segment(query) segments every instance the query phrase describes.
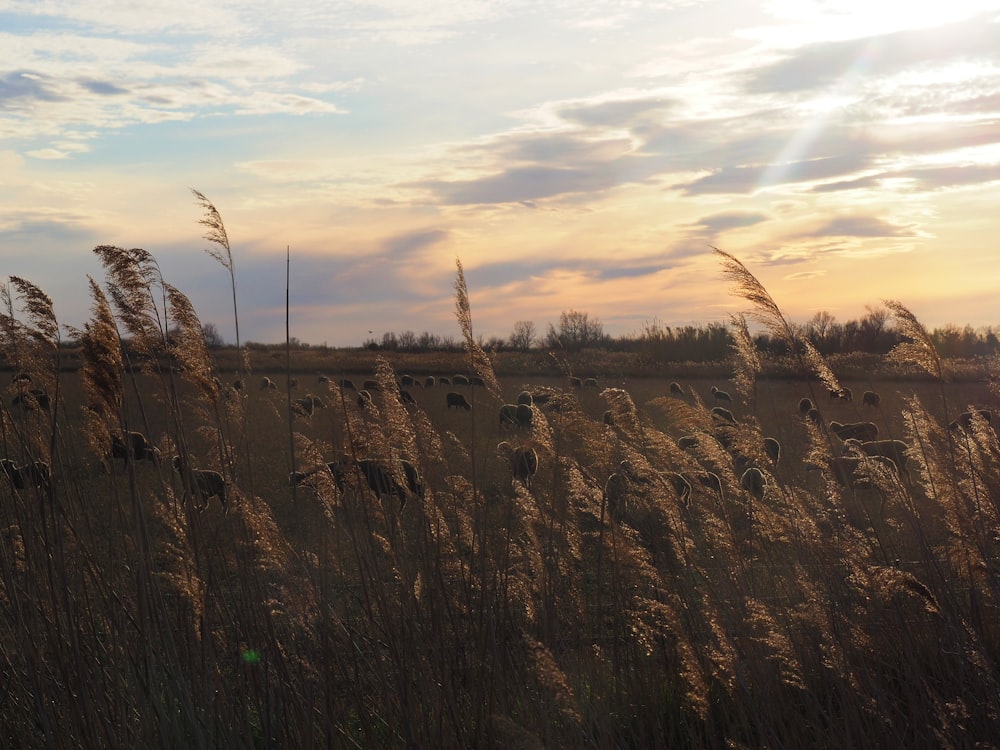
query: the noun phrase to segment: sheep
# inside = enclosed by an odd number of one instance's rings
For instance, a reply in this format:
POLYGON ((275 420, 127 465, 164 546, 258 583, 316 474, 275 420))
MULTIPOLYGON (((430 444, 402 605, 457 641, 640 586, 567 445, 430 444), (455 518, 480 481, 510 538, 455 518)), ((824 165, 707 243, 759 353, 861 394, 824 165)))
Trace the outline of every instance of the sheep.
POLYGON ((515 414, 518 426, 523 429, 529 429, 532 425, 534 416, 534 412, 531 405, 523 404, 517 404, 516 407, 515 414))
POLYGON ((807 397, 803 397, 799 402, 798 407, 799 414, 803 416, 807 416, 809 412, 814 409, 814 404, 811 399, 807 397))
POLYGON ((407 374, 401 375, 400 382, 401 386, 412 387, 416 382, 414 377, 407 374))
POLYGON ((338 384, 341 390, 352 390, 356 391, 358 390, 352 380, 344 378, 339 380, 338 384))
POLYGON ((731 396, 728 392, 721 390, 717 386, 712 386, 711 391, 716 400, 726 402, 732 403, 733 400, 731 396))
POLYGON ((413 463, 405 459, 401 459, 401 463, 403 470, 406 483, 408 489, 421 500, 425 498, 425 488, 417 470, 413 463))
POLYGON ((843 400, 849 402, 853 402, 853 394, 850 388, 846 387, 842 387, 838 389, 828 389, 829 396, 830 400, 843 400))
POLYGON ((451 384, 456 385, 470 385, 469 377, 459 374, 455 374, 451 379, 451 384))
POLYGON ((371 392, 377 392, 381 391, 381 384, 376 380, 372 379, 368 379, 363 382, 362 389, 371 392))
POLYGON ((537 472, 539 464, 538 454, 532 446, 521 446, 514 448, 506 440, 497 445, 497 455, 506 462, 513 479, 522 483, 526 489, 530 490, 532 478, 537 472))
POLYGON ((45 391, 36 388, 32 388, 17 394, 11 399, 11 406, 16 406, 31 411, 38 409, 45 411, 49 411, 51 404, 51 398, 45 391))
POLYGON ((205 510, 211 497, 219 497, 225 515, 229 513, 229 503, 226 491, 226 482, 221 473, 213 470, 192 469, 188 467, 179 455, 175 455, 172 460, 173 469, 181 476, 185 488, 184 495, 185 502, 190 497, 192 490, 196 490, 200 501, 198 510, 205 510))
POLYGON ((518 395, 516 401, 517 404, 523 404, 532 405, 534 401, 532 394, 526 390, 522 390, 518 395))
POLYGON ((890 439, 868 441, 860 441, 856 439, 850 439, 845 442, 845 450, 855 449, 869 456, 881 456, 892 460, 899 471, 904 472, 906 468, 908 444, 903 441, 890 439))
POLYGON ((436 382, 435 376, 427 376, 424 382, 424 387, 434 387, 436 382))
POLYGON ((758 468, 751 466, 744 471, 741 476, 741 487, 750 494, 750 496, 759 501, 764 498, 768 490, 767 483, 764 473, 758 468))
POLYGON ((49 488, 51 476, 49 466, 46 462, 38 460, 31 462, 19 467, 12 461, 8 459, 0 459, 0 467, 13 487, 19 490, 31 487, 38 487, 49 488))
POLYGON ((829 424, 831 430, 843 441, 853 438, 863 441, 873 441, 877 439, 878 435, 878 426, 871 422, 860 422, 843 424, 832 420, 829 424))
POLYGON ((694 472, 694 478, 703 486, 713 490, 719 494, 721 500, 723 497, 723 486, 721 478, 713 472, 705 470, 694 472))
POLYGON ((371 409, 374 405, 373 399, 371 394, 367 389, 358 390, 357 403, 358 407, 364 410, 371 409))
POLYGON ((992 414, 989 410, 983 409, 977 409, 963 412, 955 419, 949 423, 950 429, 955 430, 962 428, 968 430, 972 428, 973 421, 977 418, 981 419, 988 425, 992 425, 992 414))
POLYGON ((865 390, 862 396, 862 405, 877 408, 880 406, 881 397, 877 392, 865 390))
POLYGON ((675 382, 671 382, 669 385, 669 392, 673 395, 683 395, 683 389, 679 383, 675 382))
POLYGON ((582 382, 582 387, 589 388, 599 388, 598 380, 593 377, 587 377, 582 382))
POLYGON ((688 435, 678 438, 677 441, 678 447, 684 450, 689 450, 698 447, 699 439, 697 435, 688 435))
POLYGON ((569 383, 572 388, 577 389, 583 388, 581 387, 583 382, 581 378, 573 376, 569 376, 569 383))
POLYGON ((506 424, 518 426, 517 411, 518 404, 502 404, 499 409, 498 415, 499 417, 499 424, 501 428, 506 424))
POLYGON ((450 385, 452 380, 447 376, 440 376, 436 379, 439 385, 450 385))
POLYGON ((806 470, 820 470, 830 474, 838 483, 846 488, 857 489, 870 488, 874 486, 873 473, 881 468, 893 476, 898 476, 897 466, 891 459, 884 456, 869 456, 842 456, 830 458, 825 465, 806 462, 806 470))
POLYGON ((765 437, 763 440, 763 449, 764 451, 775 465, 779 462, 781 454, 781 446, 778 440, 772 437, 765 437))
POLYGON ((261 381, 260 390, 275 390, 278 388, 274 382, 270 377, 264 376, 261 381))
POLYGON ((463 394, 455 392, 448 392, 446 395, 446 403, 449 410, 453 407, 470 411, 472 407, 463 394))
POLYGON ((717 406, 711 409, 711 413, 712 417, 732 425, 737 425, 737 420, 730 410, 717 406))
POLYGON ((627 459, 620 462, 618 470, 611 474, 606 481, 603 491, 604 502, 610 515, 614 518, 619 518, 629 510, 628 498, 631 493, 633 483, 642 481, 636 473, 631 463, 627 459))
MULTIPOLYGON (((396 496, 400 502, 400 510, 404 507, 408 497, 406 488, 400 484, 389 467, 383 462, 377 459, 368 458, 351 461, 345 458, 338 463, 328 465, 335 478, 339 477, 338 486, 343 487, 343 480, 346 468, 352 464, 359 469, 371 491, 380 498, 387 496, 396 496)), ((421 489, 418 494, 422 497, 423 489, 415 470, 411 465, 414 487, 421 489)), ((409 475, 405 481, 410 482, 409 475)), ((404 474, 407 473, 404 465, 404 474)))
POLYGON ((690 482, 681 474, 674 472, 667 472, 662 475, 671 485, 675 492, 680 503, 688 510, 691 505, 691 499, 692 488, 690 482))
POLYGON ((609 409, 603 412, 602 419, 603 424, 610 426, 613 426, 615 423, 613 411, 609 409))
POLYGON ((232 382, 230 387, 236 391, 240 391, 244 390, 244 384, 242 379, 236 378, 232 382))
POLYGON ((416 401, 410 392, 405 390, 400 389, 399 394, 399 401, 404 404, 410 404, 415 405, 416 401))
POLYGON ((482 377, 478 376, 469 376, 469 385, 472 386, 485 387, 485 383, 482 377))
POLYGON ((825 422, 819 410, 814 407, 809 409, 805 416, 808 421, 819 427, 823 426, 825 422))
POLYGON ((326 404, 318 397, 308 394, 302 398, 294 399, 291 403, 291 408, 296 413, 305 416, 312 416, 316 408, 326 408, 326 404))
POLYGON ((131 431, 122 436, 112 434, 111 459, 122 458, 127 462, 133 460, 148 461, 155 464, 159 464, 160 456, 160 450, 152 445, 142 432, 131 431))
POLYGON ((329 377, 324 374, 319 373, 317 377, 317 382, 320 384, 327 384, 331 382, 329 377))

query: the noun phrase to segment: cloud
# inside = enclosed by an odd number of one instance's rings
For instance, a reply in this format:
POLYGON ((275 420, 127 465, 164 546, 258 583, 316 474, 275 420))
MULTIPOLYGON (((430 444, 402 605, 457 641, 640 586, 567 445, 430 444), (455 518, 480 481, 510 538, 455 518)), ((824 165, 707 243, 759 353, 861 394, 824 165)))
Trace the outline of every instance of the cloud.
POLYGON ((62 101, 64 98, 50 88, 44 77, 32 72, 23 70, 10 72, 0 77, 0 108, 5 108, 14 103, 23 106, 25 102, 53 102, 62 101))
POLYGON ((448 238, 449 234, 446 230, 421 230, 391 237, 383 241, 381 248, 383 252, 395 258, 413 255, 419 251, 444 241, 448 238))
POLYGON ((704 229, 713 234, 732 229, 752 226, 770 220, 767 215, 759 212, 749 211, 729 211, 710 215, 703 217, 693 224, 694 227, 704 229))
POLYGON ((841 216, 828 220, 809 232, 800 236, 829 237, 915 237, 915 233, 911 227, 902 227, 872 216, 841 216))
POLYGON ((773 166, 767 165, 724 167, 708 175, 688 182, 672 186, 688 195, 727 193, 738 194, 754 193, 759 189, 782 184, 822 180, 863 170, 870 165, 871 158, 863 154, 852 154, 812 159, 773 166))

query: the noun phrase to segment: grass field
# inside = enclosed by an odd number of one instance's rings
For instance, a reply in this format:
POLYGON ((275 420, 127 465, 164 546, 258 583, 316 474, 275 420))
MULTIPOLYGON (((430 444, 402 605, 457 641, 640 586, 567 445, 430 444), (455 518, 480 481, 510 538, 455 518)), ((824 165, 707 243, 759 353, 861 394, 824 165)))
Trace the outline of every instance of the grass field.
MULTIPOLYGON (((469 345, 468 366, 485 384, 410 388, 415 404, 400 401, 394 363, 377 357, 370 372, 303 373, 313 367, 296 362, 298 385, 290 390, 287 369, 255 366, 239 391, 211 378, 232 368, 213 364, 185 299, 166 288, 167 306, 181 330, 168 342, 143 296, 144 280, 112 310, 98 290, 78 372, 62 372, 43 295, 20 286, 27 324, 5 318, 5 356, 21 375, 4 387, 1 428, 8 481, 0 483, 0 744, 11 747, 477 747, 940 748, 995 747, 1000 736, 998 554, 1000 519, 1000 446, 989 422, 978 416, 954 430, 948 424, 969 407, 996 414, 997 382, 870 378, 848 381, 854 400, 831 399, 818 378, 764 379, 751 351, 735 347, 731 380, 681 379, 675 394, 666 379, 601 376, 596 387, 575 387, 567 374, 495 379, 487 355, 477 350, 460 303, 458 318, 469 345), (868 422, 907 447, 893 462, 867 458, 833 434, 833 423, 868 422), (141 431, 157 449, 159 461, 111 458, 113 437, 125 430, 141 431), (136 337, 136 347, 172 367, 133 375, 121 360, 118 323, 136 337), (530 482, 514 480, 497 447, 532 448, 539 464, 530 482), (500 425, 499 406, 516 401, 524 389, 534 394, 530 426, 500 425), (173 470, 175 454, 191 470, 218 472, 227 496, 202 499, 196 474, 173 470), (376 382, 370 408, 336 385, 343 376, 376 382), (308 392, 324 401, 309 417, 289 407, 308 392), (386 471, 376 483, 356 459, 378 459, 386 471), (407 487, 403 459, 418 469, 423 487, 407 487), (446 392, 463 393, 472 409, 447 408, 446 392), (36 482, 28 466, 45 460, 50 479, 36 482), (803 397, 816 405, 821 422, 801 415, 803 397), (783 452, 775 462, 763 438, 777 437, 783 452), (879 407, 862 405, 864 390, 878 390, 879 407), (711 387, 729 391, 732 401, 719 402, 711 387)), ((915 348, 904 353, 932 374, 940 365, 912 327, 915 348)), ((836 377, 806 348, 803 362, 821 378, 836 377)), ((411 358, 405 370, 425 375, 411 358)))

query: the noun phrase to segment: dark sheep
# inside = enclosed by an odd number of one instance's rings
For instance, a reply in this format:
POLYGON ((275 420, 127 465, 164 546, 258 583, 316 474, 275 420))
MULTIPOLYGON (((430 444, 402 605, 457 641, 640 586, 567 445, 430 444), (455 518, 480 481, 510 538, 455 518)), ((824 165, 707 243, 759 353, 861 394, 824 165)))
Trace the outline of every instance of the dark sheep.
POLYGON ((899 471, 903 473, 906 469, 907 458, 906 454, 909 447, 904 441, 891 439, 868 441, 851 440, 845 441, 845 449, 849 450, 853 448, 869 456, 881 456, 892 460, 899 471))
POLYGON ((192 491, 196 491, 199 501, 199 511, 207 508, 209 500, 213 497, 219 497, 224 513, 228 514, 229 508, 225 479, 220 472, 211 470, 191 469, 186 466, 179 455, 175 455, 172 460, 173 467, 181 477, 184 488, 184 498, 185 502, 192 495, 192 491))
POLYGON ((381 385, 377 380, 369 379, 363 382, 363 390, 366 390, 370 392, 377 392, 381 391, 381 385))
POLYGON ((470 386, 485 387, 485 383, 482 377, 478 376, 469 376, 469 382, 470 386))
POLYGON ((277 387, 273 380, 270 377, 264 376, 261 381, 260 390, 276 390, 277 387))
POLYGON ((443 385, 450 385, 452 380, 447 376, 439 376, 437 380, 438 384, 443 385))
POLYGON ((619 518, 630 510, 629 499, 632 493, 634 485, 647 482, 639 477, 630 461, 623 460, 616 471, 610 475, 606 481, 603 491, 604 502, 607 509, 612 518, 619 518))
POLYGON ((675 382, 671 382, 669 385, 669 392, 674 395, 683 395, 683 388, 679 383, 675 382))
POLYGON ((815 425, 822 427, 824 424, 824 420, 819 410, 814 407, 809 409, 805 416, 807 420, 815 425))
POLYGON ((875 441, 878 437, 878 426, 871 422, 860 422, 843 424, 832 420, 829 424, 831 430, 843 441, 853 438, 862 441, 875 441))
POLYGON ((371 393, 367 389, 363 389, 358 392, 357 403, 360 409, 368 409, 374 406, 371 393))
POLYGON ((582 384, 583 382, 581 378, 573 376, 570 376, 569 379, 570 386, 575 389, 582 388, 582 384))
POLYGON ((839 389, 829 389, 829 396, 831 400, 843 400, 849 402, 853 402, 853 394, 851 389, 847 387, 842 387, 839 389))
POLYGON ((399 401, 404 404, 408 404, 415 405, 416 403, 415 399, 410 392, 401 389, 399 392, 399 401))
POLYGON ((403 374, 400 379, 401 386, 412 387, 416 382, 414 377, 407 374, 403 374))
POLYGON ((36 460, 19 467, 12 461, 8 459, 0 459, 0 467, 13 487, 19 490, 31 487, 49 487, 51 478, 49 466, 45 461, 36 460))
POLYGON ((504 441, 497 445, 498 456, 506 461, 513 479, 522 483, 529 490, 533 476, 537 473, 539 462, 538 454, 532 446, 520 446, 516 448, 504 441))
POLYGON ((352 380, 344 378, 345 379, 340 379, 338 384, 341 390, 353 390, 357 391, 356 387, 352 380))
POLYGON ((664 476, 671 486, 676 494, 678 501, 686 508, 691 508, 691 500, 692 488, 690 482, 681 474, 674 472, 665 472, 664 476))
POLYGON ((326 404, 319 397, 309 394, 301 398, 295 399, 291 402, 292 411, 304 416, 312 416, 316 408, 326 408, 326 404))
POLYGON ((741 477, 741 487, 756 500, 761 500, 767 494, 767 483, 763 472, 758 467, 750 467, 745 470, 741 477))
POLYGON ((424 387, 434 387, 436 382, 435 377, 433 376, 428 376, 424 382, 424 387))
POLYGON ((582 387, 589 388, 599 388, 598 379, 591 377, 582 380, 582 387))
POLYGON ((499 424, 501 428, 505 425, 510 425, 517 426, 518 424, 517 410, 518 406, 517 404, 502 404, 499 409, 498 414, 499 420, 499 424))
POLYGON ((458 385, 470 385, 469 379, 466 375, 456 374, 451 379, 451 384, 458 385))
POLYGON ((453 407, 470 411, 472 407, 463 394, 455 392, 448 392, 446 395, 446 403, 449 410, 453 407))
POLYGON ((131 431, 122 436, 112 434, 111 459, 120 458, 127 461, 131 460, 148 461, 158 465, 160 458, 160 452, 141 432, 131 431))
POLYGON ((534 412, 531 405, 523 404, 517 404, 515 416, 518 426, 522 429, 529 429, 532 425, 534 416, 534 412))
POLYGON ((611 426, 615 424, 614 416, 613 411, 609 409, 604 412, 602 416, 602 420, 603 424, 611 426))
POLYGON ((879 394, 873 391, 864 391, 862 398, 862 406, 880 407, 881 398, 879 394))
POLYGON ((810 398, 804 397, 799 401, 798 408, 799 413, 803 416, 806 416, 809 412, 815 408, 814 404, 810 398))
POLYGON ((732 403, 733 400, 731 396, 728 392, 722 390, 715 386, 712 385, 711 392, 714 396, 716 400, 726 402, 732 403))
POLYGON ((532 405, 534 400, 532 394, 526 390, 522 390, 518 395, 516 401, 517 404, 523 404, 532 405))
POLYGON ((763 440, 763 449, 764 451, 775 465, 779 462, 781 454, 781 446, 778 440, 772 437, 765 437, 763 440))
POLYGON ((355 464, 364 477, 371 491, 380 498, 387 496, 394 496, 399 499, 401 510, 405 505, 407 498, 407 491, 398 481, 388 466, 376 459, 358 459, 355 464))
POLYGON ((955 430, 962 428, 966 430, 971 430, 974 418, 980 418, 988 425, 992 425, 992 414, 989 410, 983 409, 962 412, 956 419, 952 420, 949 424, 950 429, 955 430))
POLYGON ((737 424, 737 420, 730 410, 717 406, 711 409, 711 413, 712 417, 732 425, 737 424))

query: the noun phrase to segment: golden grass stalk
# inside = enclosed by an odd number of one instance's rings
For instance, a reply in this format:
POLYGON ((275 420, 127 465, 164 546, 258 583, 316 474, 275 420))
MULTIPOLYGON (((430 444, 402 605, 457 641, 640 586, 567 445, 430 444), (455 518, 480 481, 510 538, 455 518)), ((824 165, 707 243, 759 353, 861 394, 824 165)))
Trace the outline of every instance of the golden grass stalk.
POLYGON ((502 402, 502 390, 496 378, 490 358, 477 342, 473 333, 471 309, 462 263, 460 259, 456 258, 456 279, 454 283, 456 310, 456 316, 463 336, 473 372, 482 378, 489 393, 502 402))
POLYGON ((897 331, 906 339, 895 346, 886 357, 886 363, 895 362, 906 365, 914 365, 942 383, 945 378, 942 360, 935 347, 926 328, 918 321, 914 314, 901 303, 893 300, 882 300, 894 316, 897 331))

